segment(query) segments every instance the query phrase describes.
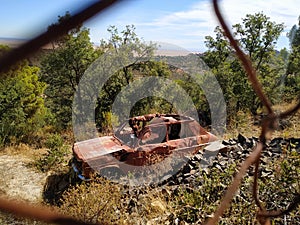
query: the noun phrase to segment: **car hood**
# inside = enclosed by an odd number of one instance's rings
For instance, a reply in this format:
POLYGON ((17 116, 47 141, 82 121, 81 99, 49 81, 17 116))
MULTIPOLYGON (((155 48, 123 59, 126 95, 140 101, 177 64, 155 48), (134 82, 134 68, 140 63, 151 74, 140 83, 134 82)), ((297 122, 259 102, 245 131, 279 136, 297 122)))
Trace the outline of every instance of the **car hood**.
POLYGON ((104 137, 99 137, 79 142, 74 143, 73 151, 77 158, 81 159, 85 161, 90 159, 95 158, 115 152, 119 151, 123 149, 127 150, 131 149, 129 147, 121 144, 117 139, 112 136, 102 136, 104 137))

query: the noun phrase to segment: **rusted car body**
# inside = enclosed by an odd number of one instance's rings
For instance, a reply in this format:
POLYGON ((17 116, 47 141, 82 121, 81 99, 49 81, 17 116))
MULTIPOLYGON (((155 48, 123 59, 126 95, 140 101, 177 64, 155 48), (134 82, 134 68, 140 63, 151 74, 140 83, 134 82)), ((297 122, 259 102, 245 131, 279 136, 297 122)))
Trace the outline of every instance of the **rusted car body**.
POLYGON ((111 136, 105 136, 78 142, 73 145, 73 152, 74 156, 72 165, 74 170, 81 179, 89 179, 91 175, 95 171, 99 173, 108 169, 115 171, 119 173, 126 174, 133 169, 137 170, 142 167, 160 162, 172 154, 176 154, 176 157, 181 157, 187 154, 193 154, 199 151, 210 142, 216 141, 217 137, 204 129, 197 121, 190 117, 176 114, 147 114, 149 115, 139 116, 131 118, 126 122, 111 136))

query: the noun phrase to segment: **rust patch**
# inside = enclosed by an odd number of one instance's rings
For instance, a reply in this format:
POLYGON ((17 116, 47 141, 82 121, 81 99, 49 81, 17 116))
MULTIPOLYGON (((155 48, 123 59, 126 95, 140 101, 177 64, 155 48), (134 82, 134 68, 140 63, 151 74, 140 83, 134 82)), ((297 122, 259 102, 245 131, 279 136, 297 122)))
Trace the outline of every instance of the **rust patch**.
POLYGON ((202 150, 210 142, 216 141, 217 137, 203 128, 200 124, 191 117, 174 114, 149 114, 130 118, 116 131, 114 135, 95 138, 75 143, 73 147, 74 161, 80 173, 86 177, 93 171, 98 172, 105 168, 114 167, 126 174, 129 170, 129 166, 140 167, 157 163, 163 160, 172 154, 178 157, 182 157, 194 154, 202 150))

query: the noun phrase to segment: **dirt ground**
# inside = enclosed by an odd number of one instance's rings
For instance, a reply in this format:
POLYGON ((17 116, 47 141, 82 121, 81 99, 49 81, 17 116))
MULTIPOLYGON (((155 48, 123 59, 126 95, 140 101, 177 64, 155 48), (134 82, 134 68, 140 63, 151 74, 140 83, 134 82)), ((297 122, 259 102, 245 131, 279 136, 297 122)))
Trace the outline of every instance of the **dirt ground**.
POLYGON ((27 165, 30 163, 30 159, 28 159, 19 155, 0 155, 0 194, 19 200, 23 200, 28 201, 34 203, 41 202, 43 195, 43 189, 47 178, 47 174, 39 173, 35 171, 27 165))

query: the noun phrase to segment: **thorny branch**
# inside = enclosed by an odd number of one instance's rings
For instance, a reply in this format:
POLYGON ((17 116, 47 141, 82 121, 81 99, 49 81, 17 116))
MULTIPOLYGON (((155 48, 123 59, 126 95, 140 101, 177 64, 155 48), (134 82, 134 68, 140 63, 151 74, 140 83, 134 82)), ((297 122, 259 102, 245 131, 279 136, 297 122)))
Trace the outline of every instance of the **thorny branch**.
POLYGON ((217 17, 226 35, 230 42, 230 43, 235 50, 238 57, 243 64, 244 68, 246 71, 249 79, 251 83, 254 90, 262 102, 263 104, 267 109, 269 114, 273 114, 273 112, 271 104, 269 100, 265 95, 263 91, 263 89, 257 78, 255 69, 254 68, 251 61, 239 47, 237 42, 234 38, 229 29, 220 11, 218 4, 218 0, 213 0, 214 9, 217 17))
MULTIPOLYGON (((241 181, 249 168, 252 164, 256 164, 254 180, 253 197, 259 208, 257 215, 260 222, 264 224, 269 223, 269 217, 279 216, 288 213, 297 207, 300 202, 300 195, 296 196, 294 200, 287 209, 267 212, 261 205, 258 197, 257 190, 258 169, 261 152, 263 151, 268 133, 273 131, 276 127, 276 122, 280 119, 290 116, 300 109, 300 102, 292 108, 278 115, 274 114, 271 103, 264 93, 262 87, 257 78, 255 69, 254 69, 250 60, 239 47, 237 42, 233 37, 220 12, 217 0, 213 0, 215 12, 223 29, 231 44, 235 50, 244 67, 253 88, 261 101, 268 111, 268 116, 264 119, 260 136, 260 143, 258 143, 250 155, 241 166, 240 170, 229 187, 219 207, 212 218, 208 221, 208 225, 216 224, 225 211, 229 206, 231 201, 239 187, 241 181)), ((9 52, 0 59, 0 72, 4 72, 17 62, 36 52, 43 46, 63 35, 78 25, 117 2, 122 0, 102 0, 94 3, 68 19, 59 24, 53 26, 48 31, 29 41, 23 45, 9 52)), ((0 200, 0 210, 6 212, 12 213, 17 216, 40 220, 49 223, 83 225, 88 225, 88 223, 81 222, 60 214, 48 208, 44 207, 32 206, 25 203, 10 201, 2 197, 0 200)))
POLYGON ((63 225, 92 225, 89 223, 87 223, 76 220, 75 219, 58 213, 49 208, 44 207, 32 206, 26 203, 13 201, 11 200, 7 200, 7 199, 3 197, 1 198, 0 199, 0 210, 4 212, 11 213, 13 213, 15 216, 29 218, 34 220, 38 220, 49 223, 63 225))
POLYGON ((289 213, 299 205, 300 201, 300 195, 297 195, 293 201, 286 210, 270 211, 269 212, 261 205, 258 195, 258 171, 260 163, 260 156, 265 147, 266 141, 268 138, 268 134, 273 132, 277 126, 277 121, 292 115, 300 109, 300 102, 298 103, 292 108, 278 115, 274 113, 272 106, 267 96, 264 95, 263 89, 257 78, 256 72, 252 65, 251 61, 241 49, 231 33, 220 11, 218 4, 218 0, 213 0, 214 9, 217 17, 230 43, 235 50, 238 57, 242 63, 254 90, 263 104, 266 108, 268 112, 268 116, 262 122, 262 127, 260 137, 260 141, 248 158, 242 163, 240 170, 229 187, 213 217, 207 222, 207 225, 212 225, 217 223, 224 212, 229 206, 231 201, 239 187, 242 179, 246 172, 252 164, 255 164, 255 168, 253 188, 253 197, 255 202, 259 209, 257 213, 257 217, 259 222, 264 225, 270 224, 269 218, 278 216, 289 213))
POLYGON ((259 159, 263 146, 261 143, 258 143, 254 150, 241 166, 241 167, 238 173, 232 183, 228 188, 223 199, 214 215, 208 222, 206 225, 212 225, 216 224, 225 211, 230 205, 230 203, 235 194, 238 189, 241 182, 248 169, 253 163, 259 159))
MULTIPOLYGON (((17 48, 9 52, 0 58, 0 77, 2 72, 9 70, 11 66, 12 66, 21 60, 26 58, 36 52, 42 47, 47 44, 61 36, 65 34, 70 30, 76 27, 80 24, 97 14, 103 11, 114 4, 122 0, 101 0, 103 1, 98 1, 88 6, 73 16, 59 24, 53 25, 49 30, 24 44, 17 48)), ((25 203, 8 200, 4 197, 0 198, 0 210, 5 212, 14 214, 14 215, 31 219, 35 219, 49 223, 63 225, 89 225, 89 223, 82 222, 66 216, 54 211, 50 208, 39 206, 32 206, 25 203)))
POLYGON ((40 35, 17 48, 9 52, 0 59, 0 72, 3 72, 7 70, 13 65, 19 61, 26 58, 36 52, 42 47, 54 40, 62 36, 71 30, 75 28, 80 24, 106 9, 114 4, 123 0, 101 0, 94 3, 88 6, 81 11, 67 19, 58 24, 53 25, 50 29, 40 35))

